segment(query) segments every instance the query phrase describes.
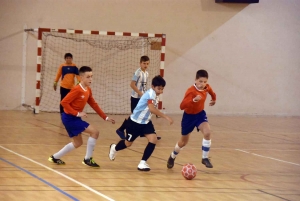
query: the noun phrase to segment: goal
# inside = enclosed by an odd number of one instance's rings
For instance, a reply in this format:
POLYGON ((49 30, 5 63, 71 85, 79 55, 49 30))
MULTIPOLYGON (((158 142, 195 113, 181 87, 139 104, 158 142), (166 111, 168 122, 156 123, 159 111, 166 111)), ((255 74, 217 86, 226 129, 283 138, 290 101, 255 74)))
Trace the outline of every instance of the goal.
MULTIPOLYGON (((154 76, 159 75, 164 76, 164 67, 166 38, 165 34, 136 33, 124 32, 96 31, 61 29, 38 28, 37 73, 35 113, 42 111, 47 112, 59 112, 60 95, 59 90, 53 91, 53 84, 59 65, 64 62, 64 53, 71 53, 73 56, 73 61, 79 69, 82 66, 90 66, 93 70, 93 82, 91 86, 94 98, 105 112, 109 114, 130 114, 130 99, 131 89, 129 85, 135 70, 139 68, 140 56, 147 55, 150 59, 150 65, 147 70, 149 73, 147 88, 151 88, 151 81, 154 76)), ((95 112, 87 105, 84 111, 90 113, 95 112)), ((162 109, 162 96, 160 96, 159 109, 162 109)))

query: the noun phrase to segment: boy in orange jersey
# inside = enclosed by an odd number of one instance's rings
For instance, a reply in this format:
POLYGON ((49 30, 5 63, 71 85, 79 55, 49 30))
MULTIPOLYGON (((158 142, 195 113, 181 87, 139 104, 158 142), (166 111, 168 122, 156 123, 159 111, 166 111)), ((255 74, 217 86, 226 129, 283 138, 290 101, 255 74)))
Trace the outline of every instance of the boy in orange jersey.
POLYGON ((95 145, 99 135, 99 131, 91 125, 80 118, 83 117, 87 117, 87 114, 83 110, 87 102, 104 120, 115 123, 114 119, 109 118, 105 114, 94 100, 90 86, 92 81, 92 70, 89 66, 84 66, 80 68, 79 72, 81 80, 81 83, 73 88, 61 102, 64 109, 64 113, 62 113, 62 121, 69 135, 73 142, 71 142, 64 147, 58 152, 49 157, 49 161, 57 164, 62 165, 66 163, 59 158, 76 148, 80 147, 83 143, 81 133, 84 132, 91 134, 87 142, 87 147, 86 154, 84 158, 82 164, 93 167, 101 167, 93 160, 92 155, 95 145))
MULTIPOLYGON (((73 57, 71 53, 66 53, 64 57, 66 62, 61 64, 57 72, 57 73, 53 86, 53 87, 56 92, 57 87, 57 83, 61 77, 60 89, 61 99, 62 100, 67 95, 74 86, 75 82, 74 81, 75 75, 76 77, 78 82, 80 82, 80 78, 79 76, 78 69, 76 66, 76 64, 72 63, 73 57)), ((63 111, 64 113, 62 105, 60 103, 60 112, 62 115, 63 111)))
POLYGON ((195 84, 189 88, 186 92, 183 100, 180 105, 180 109, 184 111, 181 124, 182 129, 181 130, 182 135, 181 137, 175 146, 174 150, 171 154, 168 160, 167 165, 168 168, 172 168, 174 166, 174 162, 177 155, 180 151, 188 142, 190 134, 196 126, 198 133, 200 129, 204 136, 202 143, 202 162, 208 169, 213 167, 208 157, 209 151, 211 144, 210 128, 209 124, 207 120, 206 113, 204 110, 204 104, 207 96, 207 92, 211 95, 212 99, 209 105, 211 106, 215 105, 216 101, 216 95, 210 86, 207 82, 208 78, 208 73, 204 70, 198 70, 196 74, 195 84))

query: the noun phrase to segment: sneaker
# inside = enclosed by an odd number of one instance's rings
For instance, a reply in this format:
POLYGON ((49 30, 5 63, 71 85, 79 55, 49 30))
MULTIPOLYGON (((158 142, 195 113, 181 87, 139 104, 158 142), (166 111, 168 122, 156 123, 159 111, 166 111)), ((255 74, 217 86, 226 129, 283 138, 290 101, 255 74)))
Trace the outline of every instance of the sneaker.
POLYGON ((53 156, 53 155, 49 157, 48 160, 49 161, 53 163, 56 163, 58 165, 65 165, 65 162, 60 159, 55 159, 53 156))
POLYGON ((141 161, 138 166, 137 169, 140 171, 150 171, 150 167, 145 161, 141 161))
POLYGON ((157 140, 160 140, 162 138, 159 136, 157 136, 157 140))
POLYGON ((167 166, 169 169, 173 168, 174 164, 175 158, 173 158, 170 156, 167 162, 167 166))
POLYGON ((118 129, 117 128, 116 132, 119 136, 121 139, 126 139, 124 131, 122 131, 118 129))
POLYGON ((92 167, 96 168, 100 168, 100 166, 94 161, 92 157, 89 159, 84 159, 82 162, 82 164, 92 167))
POLYGON ((202 164, 203 164, 208 168, 213 168, 213 166, 208 158, 203 158, 202 160, 202 164))
POLYGON ((111 144, 110 147, 109 151, 109 155, 108 155, 110 160, 113 160, 111 161, 115 160, 116 150, 115 151, 116 144, 111 144))

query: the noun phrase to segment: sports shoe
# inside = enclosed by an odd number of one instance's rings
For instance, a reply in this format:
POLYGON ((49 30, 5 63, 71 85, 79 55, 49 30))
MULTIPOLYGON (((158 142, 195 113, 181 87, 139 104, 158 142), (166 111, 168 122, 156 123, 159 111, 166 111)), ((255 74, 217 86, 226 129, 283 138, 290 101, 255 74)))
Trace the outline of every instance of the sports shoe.
POLYGON ((173 168, 174 164, 175 158, 173 158, 170 156, 167 162, 167 166, 169 169, 173 168))
POLYGON ((53 163, 56 163, 58 165, 65 165, 65 162, 60 159, 55 159, 53 156, 53 155, 49 157, 48 160, 49 161, 53 163))
POLYGON ((213 168, 213 166, 208 158, 203 158, 202 160, 202 164, 203 164, 208 168, 213 168))
POLYGON ((100 166, 94 161, 92 157, 89 159, 84 159, 82 162, 82 164, 92 167, 96 168, 100 168, 100 166))
POLYGON ((115 160, 116 150, 115 151, 116 144, 111 144, 110 147, 109 151, 109 155, 108 155, 110 160, 113 160, 111 161, 115 160))
POLYGON ((117 128, 116 132, 119 136, 121 139, 126 139, 124 131, 122 131, 118 129, 117 128))
POLYGON ((150 167, 145 161, 141 161, 138 166, 137 169, 140 171, 150 171, 150 167))

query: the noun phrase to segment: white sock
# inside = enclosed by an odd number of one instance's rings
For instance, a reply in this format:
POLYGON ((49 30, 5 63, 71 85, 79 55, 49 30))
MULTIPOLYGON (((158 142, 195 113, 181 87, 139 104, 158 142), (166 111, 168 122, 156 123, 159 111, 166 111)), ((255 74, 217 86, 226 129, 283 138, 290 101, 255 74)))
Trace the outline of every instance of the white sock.
POLYGON ((90 159, 92 156, 94 148, 96 143, 96 139, 95 139, 91 137, 89 137, 87 143, 87 148, 86 152, 85 159, 90 159))
POLYGON ((174 150, 171 154, 171 157, 174 159, 180 151, 182 148, 181 149, 178 145, 178 143, 176 143, 174 150))
POLYGON ((75 149, 75 148, 72 142, 70 142, 70 143, 66 145, 58 152, 54 154, 53 153, 53 157, 56 159, 59 159, 66 154, 74 149, 75 149))
POLYGON ((202 158, 208 158, 208 156, 211 144, 211 140, 205 140, 203 137, 202 148, 202 158))

